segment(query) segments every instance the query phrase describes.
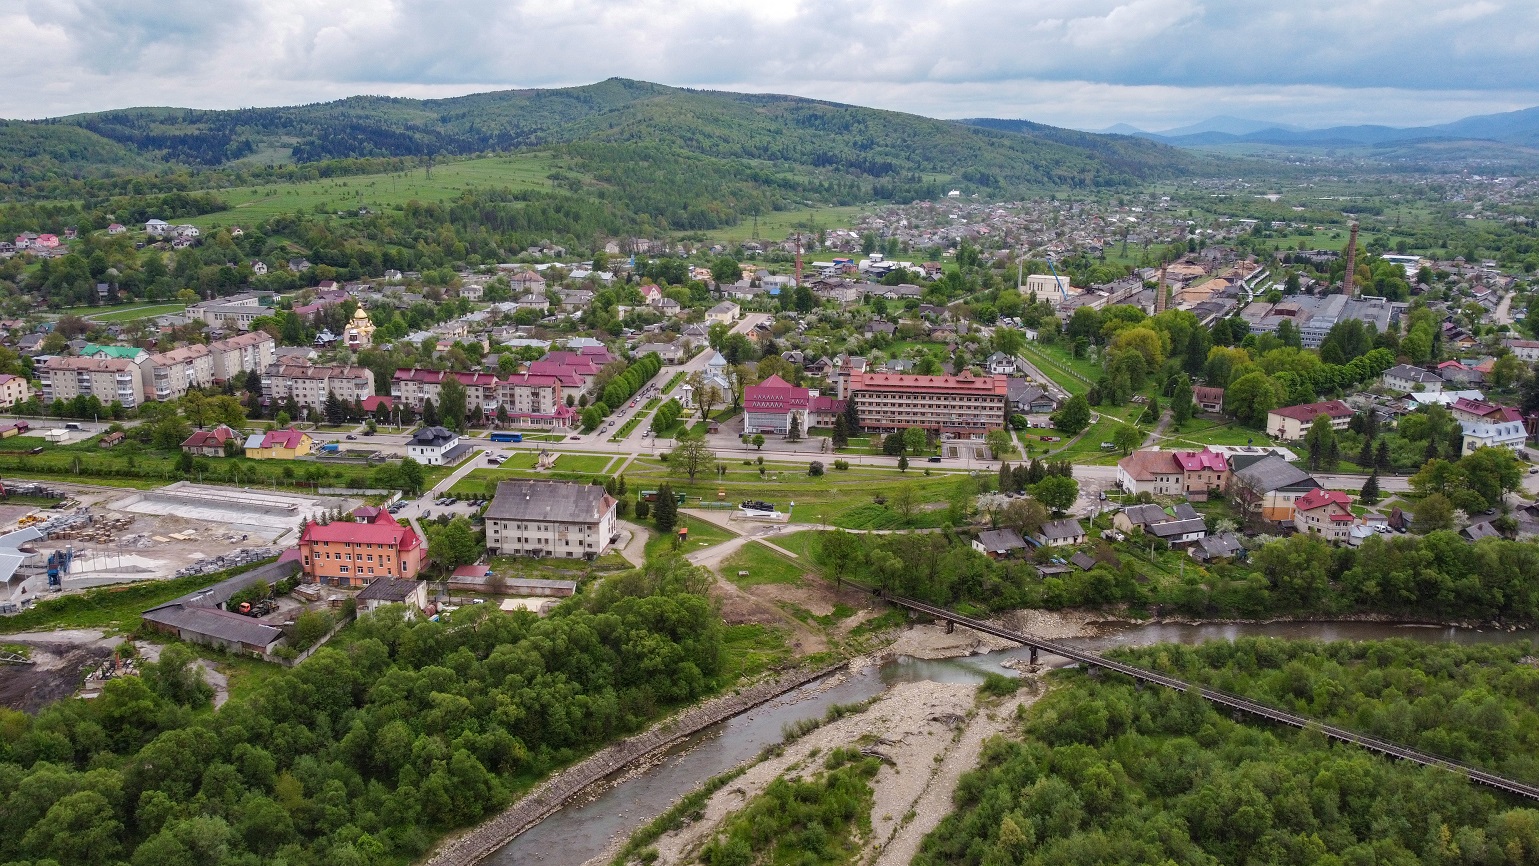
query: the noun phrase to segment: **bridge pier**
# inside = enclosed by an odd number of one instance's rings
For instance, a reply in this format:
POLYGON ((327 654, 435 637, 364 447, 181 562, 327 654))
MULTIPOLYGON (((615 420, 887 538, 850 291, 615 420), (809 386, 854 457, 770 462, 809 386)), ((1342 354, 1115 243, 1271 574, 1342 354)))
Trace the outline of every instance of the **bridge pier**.
POLYGON ((1038 659, 1039 649, 1035 646, 1030 646, 1030 665, 1038 665, 1038 659))
POLYGON ((954 633, 955 623, 951 620, 946 620, 946 633, 950 634, 954 633))

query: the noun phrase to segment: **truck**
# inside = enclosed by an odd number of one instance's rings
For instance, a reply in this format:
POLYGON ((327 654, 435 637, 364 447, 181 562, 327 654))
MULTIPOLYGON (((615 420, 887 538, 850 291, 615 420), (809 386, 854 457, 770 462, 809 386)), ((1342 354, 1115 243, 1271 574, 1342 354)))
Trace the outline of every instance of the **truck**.
POLYGON ((493 442, 518 443, 522 443, 522 434, 509 432, 494 432, 489 435, 489 440, 493 442))
POLYGON ((318 451, 325 454, 337 454, 340 450, 340 444, 336 442, 328 442, 319 446, 318 451))

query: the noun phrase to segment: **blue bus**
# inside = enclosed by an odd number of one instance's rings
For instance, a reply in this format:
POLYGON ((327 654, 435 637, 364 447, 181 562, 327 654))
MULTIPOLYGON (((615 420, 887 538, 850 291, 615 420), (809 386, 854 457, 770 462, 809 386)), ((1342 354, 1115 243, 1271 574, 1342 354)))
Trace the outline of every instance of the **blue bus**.
POLYGON ((518 443, 522 442, 522 433, 500 432, 492 432, 489 437, 491 442, 518 443))

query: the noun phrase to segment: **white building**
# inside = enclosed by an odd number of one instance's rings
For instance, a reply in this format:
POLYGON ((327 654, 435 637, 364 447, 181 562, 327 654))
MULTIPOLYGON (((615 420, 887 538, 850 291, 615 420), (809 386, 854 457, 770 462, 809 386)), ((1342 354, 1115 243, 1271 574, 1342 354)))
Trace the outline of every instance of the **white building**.
POLYGON ((1521 449, 1526 442, 1527 433, 1521 420, 1503 420, 1484 422, 1460 422, 1463 433, 1463 451, 1467 454, 1484 447, 1504 447, 1514 450, 1521 449))
POLYGON ((419 429, 407 444, 407 456, 421 464, 433 466, 444 465, 450 461, 460 442, 460 436, 456 433, 441 426, 432 426, 419 429))
POLYGON ((499 482, 495 497, 486 512, 486 547, 489 554, 496 555, 591 559, 602 555, 617 538, 617 502, 601 486, 573 483, 516 480, 499 482))
POLYGON ((1443 388, 1443 379, 1435 373, 1411 365, 1401 364, 1387 370, 1381 378, 1385 387, 1391 390, 1405 392, 1437 393, 1443 388))

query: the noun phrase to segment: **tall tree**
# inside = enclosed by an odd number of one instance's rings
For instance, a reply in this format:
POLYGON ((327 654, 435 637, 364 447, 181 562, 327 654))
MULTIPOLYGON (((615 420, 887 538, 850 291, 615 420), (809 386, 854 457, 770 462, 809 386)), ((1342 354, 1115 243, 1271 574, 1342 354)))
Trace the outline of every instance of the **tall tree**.
POLYGON ((835 417, 832 433, 832 447, 836 449, 842 449, 848 446, 849 442, 849 433, 847 424, 843 414, 835 417))
POLYGON ((703 435, 684 435, 679 438, 675 447, 669 456, 670 471, 676 474, 686 474, 692 483, 698 474, 715 463, 717 458, 715 453, 708 448, 703 435))
POLYGON ((1304 438, 1307 451, 1309 468, 1313 471, 1334 468, 1334 456, 1338 449, 1337 438, 1329 416, 1322 414, 1315 418, 1304 438))
POLYGON ((439 414, 443 425, 458 432, 463 432, 466 426, 467 410, 467 390, 455 375, 445 375, 440 388, 439 414))
POLYGON ((1363 486, 1360 492, 1360 499, 1362 503, 1370 505, 1375 504, 1380 500, 1380 485, 1378 472, 1374 470, 1363 486))
POLYGON ((1175 378, 1171 398, 1172 421, 1176 430, 1181 430, 1184 424, 1193 417, 1195 409, 1191 379, 1186 373, 1180 373, 1175 378))
POLYGON ((676 496, 670 484, 664 482, 657 491, 657 499, 652 510, 654 521, 659 530, 665 533, 671 533, 677 525, 678 507, 676 496))

